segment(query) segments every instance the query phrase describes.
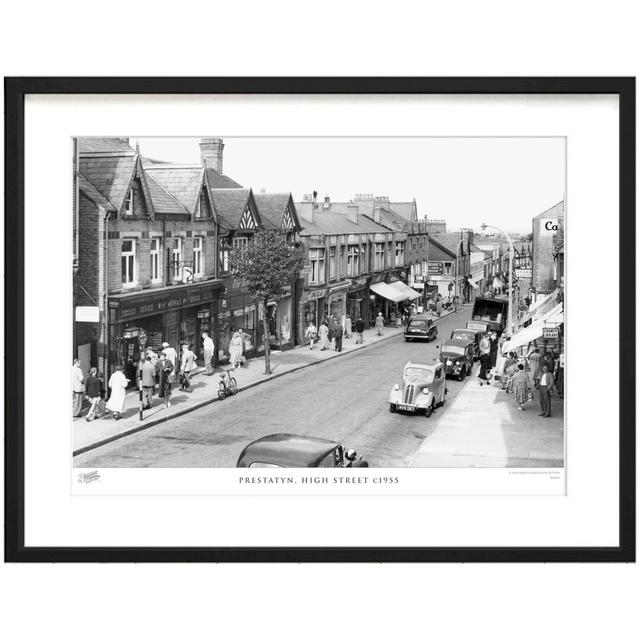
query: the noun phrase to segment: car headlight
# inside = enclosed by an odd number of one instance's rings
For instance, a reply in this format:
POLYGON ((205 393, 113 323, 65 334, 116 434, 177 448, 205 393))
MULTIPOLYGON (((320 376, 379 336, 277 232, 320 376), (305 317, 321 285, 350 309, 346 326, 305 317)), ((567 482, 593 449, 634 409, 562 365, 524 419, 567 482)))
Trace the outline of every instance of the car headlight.
POLYGON ((430 393, 429 389, 428 388, 424 388, 426 389, 423 389, 423 393, 426 395, 430 393))
POLYGON ((399 384, 395 384, 393 387, 393 390, 398 391, 400 389, 399 384))

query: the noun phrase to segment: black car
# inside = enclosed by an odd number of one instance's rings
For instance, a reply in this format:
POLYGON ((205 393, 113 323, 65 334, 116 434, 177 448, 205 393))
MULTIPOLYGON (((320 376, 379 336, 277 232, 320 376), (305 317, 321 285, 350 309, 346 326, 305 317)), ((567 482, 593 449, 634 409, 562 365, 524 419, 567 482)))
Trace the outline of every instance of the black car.
POLYGON ((447 340, 441 345, 439 358, 445 367, 445 375, 455 376, 461 381, 467 376, 471 374, 474 360, 473 349, 473 342, 466 340, 455 339, 453 340, 447 340))
POLYGON ((437 336, 437 327, 434 323, 433 319, 424 315, 416 315, 411 318, 405 331, 404 334, 405 341, 420 340, 433 341, 437 336))
POLYGON ((467 328, 459 328, 453 330, 450 337, 453 340, 463 340, 472 341, 474 344, 473 351, 474 349, 474 359, 479 359, 479 346, 482 334, 482 333, 476 330, 467 328))

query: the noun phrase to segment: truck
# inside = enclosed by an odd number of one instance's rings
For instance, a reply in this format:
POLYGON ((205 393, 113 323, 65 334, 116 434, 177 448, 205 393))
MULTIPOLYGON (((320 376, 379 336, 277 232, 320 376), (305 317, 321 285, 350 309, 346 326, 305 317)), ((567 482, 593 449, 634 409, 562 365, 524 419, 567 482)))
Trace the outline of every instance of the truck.
POLYGON ((479 321, 487 323, 489 330, 496 331, 499 335, 505 330, 508 320, 508 296, 497 295, 491 298, 475 298, 471 319, 474 321, 479 321))

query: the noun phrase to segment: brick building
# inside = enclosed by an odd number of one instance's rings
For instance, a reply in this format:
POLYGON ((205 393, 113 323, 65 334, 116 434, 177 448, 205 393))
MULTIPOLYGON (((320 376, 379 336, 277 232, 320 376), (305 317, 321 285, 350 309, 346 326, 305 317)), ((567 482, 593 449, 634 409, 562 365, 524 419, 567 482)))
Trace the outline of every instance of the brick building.
POLYGON ((559 244, 564 245, 564 202, 562 201, 532 219, 532 229, 533 233, 532 254, 533 269, 532 284, 536 294, 548 293, 556 289, 561 282, 558 273, 558 264, 557 257, 559 244))
POLYGON ((80 138, 77 142, 76 175, 77 190, 74 215, 78 240, 77 264, 74 279, 74 308, 83 307, 96 314, 75 322, 74 351, 83 361, 83 367, 95 365, 104 370, 106 375, 115 364, 124 364, 128 378, 135 378, 134 365, 141 350, 147 347, 159 348, 164 339, 176 346, 181 342, 192 343, 197 354, 201 345, 200 334, 203 330, 214 331, 218 296, 223 286, 218 277, 217 255, 218 233, 217 217, 210 196, 204 167, 196 165, 173 165, 145 160, 125 139, 80 138))

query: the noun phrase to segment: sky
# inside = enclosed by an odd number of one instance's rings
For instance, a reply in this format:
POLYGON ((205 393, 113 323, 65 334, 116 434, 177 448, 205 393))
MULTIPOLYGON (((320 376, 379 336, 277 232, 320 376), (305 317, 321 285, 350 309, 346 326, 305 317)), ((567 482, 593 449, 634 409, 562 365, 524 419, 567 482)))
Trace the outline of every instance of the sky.
MULTIPOLYGON (((560 137, 532 138, 375 138, 300 138, 256 138, 226 137, 224 141, 224 173, 246 187, 269 192, 292 192, 295 202, 316 189, 320 200, 327 195, 334 201, 347 201, 359 193, 388 196, 392 202, 417 200, 418 218, 446 219, 448 231, 456 231, 462 227, 471 228, 478 232, 483 222, 509 232, 530 233, 532 218, 565 198, 565 139, 560 137)), ((199 138, 131 138, 132 145, 137 139, 142 154, 148 157, 178 163, 200 163, 199 138)))

